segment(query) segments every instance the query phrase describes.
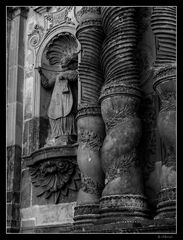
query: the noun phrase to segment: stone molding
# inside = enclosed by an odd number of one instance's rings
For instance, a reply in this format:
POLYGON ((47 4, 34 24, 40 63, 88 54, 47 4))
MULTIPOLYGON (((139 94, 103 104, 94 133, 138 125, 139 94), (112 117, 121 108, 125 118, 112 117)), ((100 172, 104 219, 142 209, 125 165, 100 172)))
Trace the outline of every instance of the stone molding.
POLYGON ((95 104, 91 104, 85 103, 87 104, 80 104, 78 108, 78 113, 76 117, 77 119, 89 116, 101 116, 101 111, 100 106, 98 106, 95 104))

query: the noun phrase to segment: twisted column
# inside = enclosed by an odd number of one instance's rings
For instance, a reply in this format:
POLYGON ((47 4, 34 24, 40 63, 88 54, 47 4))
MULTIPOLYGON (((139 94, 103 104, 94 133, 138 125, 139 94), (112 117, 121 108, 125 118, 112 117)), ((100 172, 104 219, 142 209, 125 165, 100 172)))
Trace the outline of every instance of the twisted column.
POLYGON ((141 121, 138 116, 138 112, 141 96, 141 92, 139 88, 139 74, 135 56, 137 36, 137 28, 135 20, 135 8, 129 7, 102 7, 101 10, 103 27, 106 35, 102 48, 101 62, 105 77, 105 82, 100 95, 102 117, 105 123, 106 131, 106 137, 103 144, 101 154, 102 160, 102 164, 105 174, 105 185, 100 202, 100 207, 102 215, 105 219, 114 217, 114 220, 121 218, 126 221, 132 221, 136 219, 144 219, 147 215, 147 211, 146 200, 143 193, 143 188, 142 179, 137 150, 141 135, 141 121))
POLYGON ((78 194, 77 203, 75 210, 74 219, 76 224, 89 223, 95 221, 98 216, 99 201, 104 185, 104 174, 101 167, 100 158, 100 149, 104 140, 105 129, 101 114, 100 106, 98 100, 103 80, 102 73, 100 67, 100 53, 104 35, 101 25, 100 7, 83 7, 76 13, 79 23, 77 30, 76 35, 81 45, 82 52, 81 61, 78 68, 80 85, 81 86, 80 101, 77 118, 78 136, 78 142, 79 144, 77 156, 78 163, 81 173, 81 188, 78 194))
POLYGON ((162 161, 161 182, 160 181, 161 189, 158 197, 157 212, 156 219, 163 218, 175 218, 176 214, 176 130, 176 68, 176 7, 154 7, 152 12, 151 23, 152 29, 155 35, 157 52, 156 55, 156 59, 154 65, 154 71, 153 86, 156 93, 159 97, 160 101, 160 110, 157 121, 158 130, 164 146, 165 150, 165 154, 162 161))

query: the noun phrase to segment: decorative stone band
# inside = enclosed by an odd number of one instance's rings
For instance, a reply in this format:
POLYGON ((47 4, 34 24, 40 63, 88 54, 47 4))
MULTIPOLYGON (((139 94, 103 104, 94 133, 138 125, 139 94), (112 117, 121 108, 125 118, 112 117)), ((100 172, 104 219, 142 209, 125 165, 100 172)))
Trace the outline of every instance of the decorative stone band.
POLYGON ((65 157, 73 157, 77 155, 77 147, 69 146, 51 146, 53 147, 42 148, 33 152, 28 156, 24 156, 22 157, 26 163, 27 166, 30 167, 40 162, 44 162, 46 160, 44 159, 55 158, 59 158, 60 156, 65 157))
POLYGON ((83 7, 76 13, 76 17, 79 23, 80 22, 81 22, 86 19, 90 19, 97 18, 101 17, 101 14, 100 7, 83 7))
POLYGON ((161 189, 160 193, 159 191, 158 202, 160 203, 168 201, 176 200, 176 188, 174 187, 172 188, 167 188, 161 189))
POLYGON ((81 188, 84 192, 92 194, 94 194, 99 197, 101 196, 101 193, 104 187, 104 185, 95 181, 90 177, 86 176, 82 173, 81 174, 81 188))
POLYGON ((174 187, 172 188, 166 188, 161 190, 158 195, 157 213, 156 219, 163 217, 169 217, 171 216, 176 217, 176 188, 174 187))
POLYGON ((167 64, 169 65, 165 65, 157 68, 154 68, 153 85, 154 90, 156 90, 156 88, 159 83, 160 82, 165 80, 166 79, 170 79, 174 80, 176 77, 176 64, 167 64))
POLYGON ((147 213, 148 211, 146 199, 143 195, 125 194, 121 195, 114 195, 102 197, 100 200, 100 209, 104 212, 116 211, 120 211, 124 212, 125 211, 134 212, 133 216, 134 215, 138 213, 137 212, 147 213))
POLYGON ((102 87, 100 98, 99 97, 100 102, 106 98, 112 96, 120 95, 122 94, 133 95, 135 97, 141 98, 141 91, 139 87, 134 85, 134 86, 123 84, 125 83, 117 83, 113 82, 115 83, 111 83, 104 85, 103 89, 102 87))
POLYGON ((155 73, 153 79, 154 80, 153 87, 159 96, 161 100, 161 112, 164 111, 176 110, 176 105, 175 101, 176 97, 176 66, 177 65, 173 64, 171 65, 170 65, 155 69, 155 73))
POLYGON ((137 113, 135 112, 131 113, 133 112, 123 111, 119 111, 121 112, 116 113, 112 118, 107 121, 106 122, 106 132, 109 132, 110 128, 111 129, 119 123, 124 123, 129 121, 137 117, 137 113))
POLYGON ((101 20, 102 19, 86 19, 86 20, 79 24, 76 29, 76 36, 78 39, 80 32, 81 32, 85 30, 88 31, 91 27, 91 29, 93 28, 97 28, 95 27, 99 28, 99 26, 102 30, 101 23, 102 25, 101 20))
POLYGON ((99 216, 99 204, 87 204, 83 205, 79 205, 75 207, 74 212, 74 219, 75 223, 73 224, 87 224, 91 222, 96 221, 99 216))
POLYGON ((101 116, 101 109, 99 105, 93 104, 83 103, 79 105, 78 109, 78 113, 76 117, 77 120, 82 117, 91 116, 101 116))

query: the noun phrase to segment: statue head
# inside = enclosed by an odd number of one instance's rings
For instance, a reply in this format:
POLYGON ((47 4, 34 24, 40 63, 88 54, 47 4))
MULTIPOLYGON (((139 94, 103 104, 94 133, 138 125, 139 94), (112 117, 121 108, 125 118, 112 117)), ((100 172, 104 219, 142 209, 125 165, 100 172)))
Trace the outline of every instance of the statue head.
POLYGON ((70 55, 68 55, 61 60, 61 64, 62 68, 65 68, 63 69, 67 68, 69 70, 75 70, 77 68, 78 64, 78 53, 73 53, 70 55))

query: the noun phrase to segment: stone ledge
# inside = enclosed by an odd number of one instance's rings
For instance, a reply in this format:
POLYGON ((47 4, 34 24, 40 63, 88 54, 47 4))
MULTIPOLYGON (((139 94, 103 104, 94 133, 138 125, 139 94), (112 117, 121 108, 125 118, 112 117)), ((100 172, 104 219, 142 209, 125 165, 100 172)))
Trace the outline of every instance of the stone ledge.
POLYGON ((134 233, 153 233, 157 234, 162 233, 166 234, 167 233, 172 233, 172 234, 176 233, 176 226, 175 221, 170 219, 171 220, 153 221, 155 220, 144 221, 144 223, 131 223, 127 223, 121 222, 96 225, 83 224, 82 226, 77 227, 72 224, 73 223, 67 224, 60 224, 54 225, 40 226, 29 228, 31 227, 25 227, 21 229, 22 234, 23 233, 28 232, 28 231, 32 233, 69 233, 73 234, 78 233, 85 233, 83 234, 90 233, 127 233, 125 234, 134 233))
POLYGON ((35 219, 35 227, 41 227, 54 226, 59 224, 65 225, 69 224, 73 222, 74 212, 74 208, 76 204, 76 202, 71 202, 69 203, 62 203, 57 205, 53 204, 45 205, 38 206, 40 205, 35 205, 31 207, 22 209, 20 210, 21 214, 21 219, 22 227, 24 222, 24 221, 31 220, 35 219))
POLYGON ((164 220, 146 220, 138 222, 130 222, 120 221, 113 223, 104 223, 100 222, 100 224, 92 225, 88 226, 88 225, 79 226, 75 227, 74 233, 79 233, 176 233, 176 224, 175 220, 170 220, 172 219, 167 220, 163 219, 164 220))

